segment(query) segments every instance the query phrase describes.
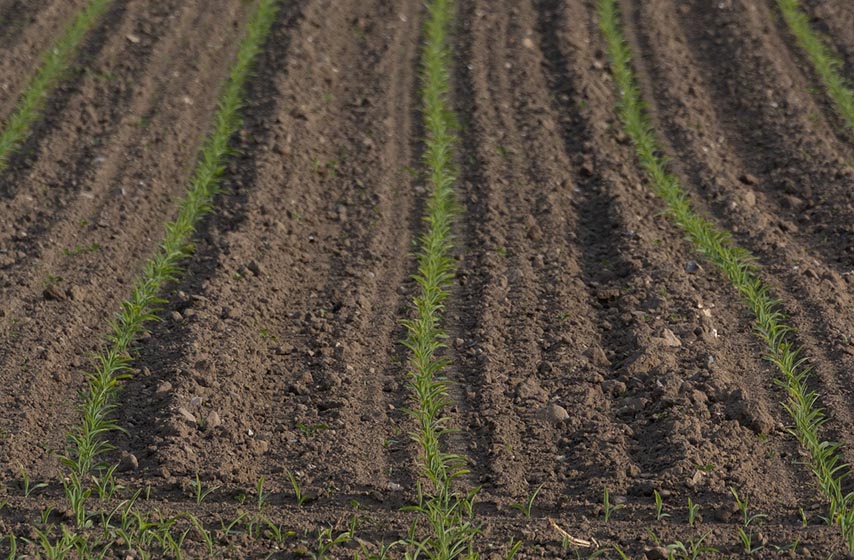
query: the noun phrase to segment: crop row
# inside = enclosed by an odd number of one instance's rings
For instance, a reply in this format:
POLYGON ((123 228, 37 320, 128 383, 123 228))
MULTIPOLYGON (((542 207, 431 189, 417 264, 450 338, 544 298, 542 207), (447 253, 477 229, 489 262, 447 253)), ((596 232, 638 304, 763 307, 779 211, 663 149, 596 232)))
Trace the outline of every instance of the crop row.
MULTIPOLYGON (((697 250, 718 268, 740 294, 753 314, 755 331, 766 345, 767 359, 777 367, 781 376, 774 381, 786 391, 787 400, 783 405, 793 421, 792 433, 809 455, 811 468, 821 490, 829 501, 828 519, 839 525, 850 550, 854 550, 854 495, 844 493, 845 483, 850 474, 850 468, 843 460, 838 444, 821 438, 822 427, 826 422, 826 415, 820 405, 818 392, 810 388, 811 366, 795 341, 795 330, 788 324, 780 302, 774 298, 769 287, 760 279, 755 257, 743 248, 736 246, 728 232, 720 230, 695 212, 677 177, 669 171, 658 145, 649 118, 644 109, 631 66, 632 53, 622 34, 616 0, 599 0, 600 25, 607 42, 611 68, 619 95, 619 113, 626 133, 634 145, 639 163, 646 173, 656 192, 666 205, 669 216, 688 236, 697 250)), ((787 4, 792 10, 793 3, 787 4)))
MULTIPOLYGON (((121 385, 130 375, 135 340, 146 330, 146 325, 156 319, 157 306, 164 302, 159 296, 162 286, 178 277, 180 264, 192 252, 192 237, 201 218, 212 209, 212 202, 218 191, 218 184, 231 150, 229 144, 232 137, 242 126, 240 111, 243 101, 245 86, 253 65, 275 20, 279 0, 260 0, 249 20, 220 99, 212 130, 200 151, 196 168, 184 198, 180 201, 176 218, 165 225, 164 237, 158 252, 146 262, 142 275, 136 280, 130 297, 122 302, 120 311, 112 322, 106 349, 96 354, 93 371, 85 374, 89 386, 82 396, 80 421, 69 434, 67 448, 60 460, 64 468, 63 483, 68 504, 73 513, 77 531, 64 528, 55 538, 46 532, 39 534, 38 545, 47 557, 61 557, 74 550, 80 557, 88 557, 106 553, 112 543, 88 543, 80 531, 92 526, 97 513, 87 510, 87 503, 93 496, 108 497, 117 486, 113 476, 117 466, 105 462, 100 458, 110 449, 109 433, 120 428, 112 417, 121 385)), ((22 123, 30 124, 36 117, 36 105, 29 98, 45 95, 47 85, 56 81, 88 28, 109 2, 94 0, 78 17, 48 57, 7 128, 4 138, 20 139, 26 131, 20 130, 22 123)), ((109 535, 116 537, 113 526, 107 521, 104 528, 109 535)), ((129 550, 135 543, 125 538, 129 550)), ((14 142, 10 141, 7 152, 14 148, 14 142)))
MULTIPOLYGON (((450 42, 455 10, 454 0, 432 0, 428 3, 421 64, 422 110, 425 132, 423 166, 430 190, 416 259, 418 292, 412 302, 412 317, 404 321, 413 406, 409 412, 417 427, 411 435, 417 444, 425 484, 419 484, 418 503, 407 508, 425 520, 430 532, 426 536, 415 523, 408 537, 395 544, 405 548, 407 558, 478 558, 475 543, 479 529, 473 514, 476 490, 463 490, 467 459, 445 450, 451 422, 445 413, 450 383, 445 372, 451 364, 444 347, 443 311, 454 277, 453 230, 459 212, 455 197, 457 143, 450 79, 453 59, 450 42)), ((88 543, 84 532, 99 522, 99 512, 87 509, 92 497, 111 493, 116 466, 103 461, 104 454, 111 449, 110 432, 121 429, 112 417, 123 381, 130 376, 135 341, 155 318, 162 288, 180 274, 180 263, 188 257, 198 221, 211 210, 219 180, 230 154, 229 141, 242 125, 240 110, 247 79, 275 19, 279 0, 260 0, 250 18, 219 103, 214 125, 200 152, 195 172, 174 220, 167 224, 160 249, 149 260, 110 327, 105 349, 96 355, 94 371, 86 374, 88 387, 82 396, 80 422, 71 432, 63 458, 63 487, 76 527, 39 533, 33 544, 45 557, 60 558, 75 551, 81 557, 105 556, 119 538, 145 556, 151 543, 143 543, 143 517, 136 517, 137 536, 122 536, 110 520, 118 511, 124 528, 138 494, 108 517, 100 516, 109 539, 88 543)), ((619 96, 619 115, 640 163, 675 224, 685 231, 696 249, 730 281, 753 314, 755 328, 780 376, 776 381, 788 395, 784 407, 792 419, 792 433, 810 456, 810 466, 829 503, 828 519, 839 525, 849 549, 854 550, 854 495, 843 492, 850 471, 837 444, 821 438, 826 418, 816 391, 810 388, 810 365, 796 344, 796 333, 760 274, 755 258, 709 221, 698 215, 662 156, 633 75, 630 50, 623 37, 616 0, 599 0, 599 16, 619 96)), ((47 55, 0 136, 0 171, 37 118, 51 88, 58 82, 87 31, 108 8, 110 0, 91 0, 47 55)), ((854 126, 854 94, 839 73, 839 62, 811 28, 796 0, 777 0, 784 18, 816 69, 817 74, 849 126, 854 126)), ((180 556, 182 538, 152 522, 159 529, 158 550, 180 556)), ((214 551, 209 531, 196 519, 188 516, 191 526, 214 551)), ((255 520, 283 539, 281 528, 260 516, 255 520)), ((330 532, 322 543, 336 543, 352 536, 353 531, 335 538, 330 532)), ((199 480, 195 480, 199 503, 206 495, 199 480)), ((264 494, 262 479, 257 490, 260 512, 264 494)), ((15 558, 16 537, 9 537, 15 558)), ((526 507, 529 515, 535 492, 526 507)), ((519 546, 511 544, 510 557, 519 546)))
POLYGON ((825 90, 848 127, 854 129, 854 90, 840 72, 843 65, 841 60, 834 54, 823 38, 814 31, 810 25, 808 16, 803 11, 798 0, 776 0, 785 21, 800 47, 804 50, 825 90))

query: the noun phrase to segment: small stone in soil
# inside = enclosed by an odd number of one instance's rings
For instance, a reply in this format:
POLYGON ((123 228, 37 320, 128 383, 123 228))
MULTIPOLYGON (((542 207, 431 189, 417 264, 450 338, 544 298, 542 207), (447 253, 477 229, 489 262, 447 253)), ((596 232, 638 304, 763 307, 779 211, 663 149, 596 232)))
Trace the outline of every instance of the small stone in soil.
POLYGON ((690 274, 694 274, 700 271, 701 269, 700 265, 694 260, 689 260, 685 265, 685 271, 690 274))
POLYGON ((46 300, 57 301, 62 301, 66 300, 66 293, 62 290, 56 285, 51 285, 43 290, 43 295, 46 300))
POLYGON ((601 367, 607 367, 611 366, 611 362, 609 361, 602 348, 597 345, 595 345, 589 348, 588 348, 585 354, 591 361, 594 366, 601 367))
POLYGON ((184 407, 179 407, 177 411, 179 415, 183 417, 186 420, 192 423, 196 423, 196 417, 184 407))
POLYGON ((749 173, 745 173, 739 176, 739 180, 743 183, 749 185, 755 185, 759 183, 758 178, 753 175, 749 173))
POLYGON ((133 453, 128 453, 122 455, 119 466, 119 470, 124 472, 133 470, 137 470, 139 466, 137 457, 133 453))
POLYGON ((87 290, 80 286, 76 285, 72 285, 72 286, 68 288, 67 293, 70 298, 75 301, 82 301, 86 298, 87 290))
POLYGON ((556 404, 551 404, 544 407, 537 412, 537 417, 541 420, 555 424, 558 424, 568 419, 569 417, 568 413, 564 407, 556 404))
POLYGON ((222 424, 219 414, 215 411, 211 411, 206 418, 205 425, 208 430, 211 430, 216 428, 222 424))
POLYGON ((260 277, 263 273, 261 266, 255 260, 251 260, 246 266, 246 267, 251 273, 257 277, 260 277))
POLYGON ((666 346, 673 347, 680 347, 683 343, 681 341, 669 328, 663 329, 661 338, 666 346))

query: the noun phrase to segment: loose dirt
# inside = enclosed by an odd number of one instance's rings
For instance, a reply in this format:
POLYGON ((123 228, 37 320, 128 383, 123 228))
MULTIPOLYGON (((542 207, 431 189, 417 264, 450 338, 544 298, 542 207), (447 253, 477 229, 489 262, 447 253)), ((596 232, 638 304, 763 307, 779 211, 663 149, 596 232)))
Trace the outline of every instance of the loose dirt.
MULTIPOLYGON (((458 270, 446 314, 453 433, 446 445, 471 461, 463 485, 480 487, 476 508, 486 558, 504 548, 510 535, 525 541, 518 558, 571 558, 547 517, 576 537, 619 545, 634 558, 656 558, 647 528, 667 543, 702 536, 724 556, 739 557, 739 514, 729 488, 750 497, 751 511, 769 516, 757 530, 763 559, 800 538, 797 557, 823 557, 846 549, 837 529, 820 521, 827 510, 780 404, 784 399, 739 297, 670 223, 639 169, 620 123, 592 0, 474 0, 460 4, 454 49, 454 103, 460 119, 458 270), (605 488, 622 508, 605 524, 601 497, 605 488), (530 520, 512 508, 541 486, 530 520), (656 520, 653 490, 662 494, 668 519, 656 520), (688 498, 701 507, 696 527, 687 525, 688 498)), ((202 225, 180 281, 168 287, 160 320, 142 340, 116 416, 126 432, 113 436, 121 485, 151 489, 143 508, 170 514, 192 510, 210 527, 235 516, 262 476, 272 518, 297 534, 276 557, 292 557, 313 544, 319 526, 342 531, 355 514, 360 538, 373 543, 402 537, 413 517, 400 508, 417 500, 418 466, 400 321, 410 316, 416 244, 426 195, 421 168, 418 62, 423 3, 416 0, 303 0, 285 3, 250 85, 244 124, 213 213, 202 225), (197 506, 190 483, 197 477, 215 492, 197 506), (296 478, 309 500, 298 508, 288 475, 296 478)), ((0 457, 9 505, 0 511, 0 531, 25 534, 46 506, 66 515, 56 456, 74 422, 88 353, 102 345, 110 317, 157 245, 186 185, 249 8, 242 2, 117 1, 87 40, 30 139, 0 178, 0 402, 0 457), (19 467, 50 485, 34 497, 22 498, 19 467)), ((854 264, 853 137, 842 125, 771 2, 623 1, 622 11, 641 87, 663 145, 694 205, 751 252, 796 327, 829 418, 826 432, 854 462, 852 275, 854 264)), ((8 115, 37 55, 81 2, 0 2, 2 40, 0 119, 8 115)), ((804 3, 851 69, 854 63, 853 8, 840 0, 804 3)), ((269 541, 224 537, 234 558, 267 557, 269 541)), ((193 558, 206 556, 193 532, 187 544, 193 558)), ((334 551, 331 557, 352 557, 353 544, 334 551)))

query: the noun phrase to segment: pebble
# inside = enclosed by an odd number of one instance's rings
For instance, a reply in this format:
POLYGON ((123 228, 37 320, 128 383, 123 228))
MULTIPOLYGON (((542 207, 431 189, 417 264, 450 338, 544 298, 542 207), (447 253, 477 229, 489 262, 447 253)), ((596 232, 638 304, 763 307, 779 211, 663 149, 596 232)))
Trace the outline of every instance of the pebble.
POLYGON ((171 321, 172 320, 176 322, 179 322, 184 319, 180 312, 176 311, 172 311, 170 314, 171 321))
POLYGON ((755 193, 751 191, 746 191, 743 196, 744 205, 752 209, 756 204, 756 198, 755 193))
POLYGON ((262 276, 263 272, 261 265, 259 265, 257 261, 253 260, 246 265, 246 267, 254 276, 258 277, 262 276))
POLYGON ((537 412, 537 417, 541 420, 555 424, 558 424, 563 422, 569 418, 569 414, 565 408, 556 404, 551 404, 544 407, 537 412))
POLYGON ((589 347, 585 354, 589 358, 594 366, 601 367, 610 367, 611 363, 608 359, 605 353, 601 347, 597 345, 589 347))
POLYGON ((43 295, 46 300, 57 301, 65 301, 67 296, 65 292, 58 287, 56 284, 46 287, 43 292, 43 295))
POLYGON ((139 36, 134 34, 127 34, 126 36, 127 40, 133 44, 139 44, 141 40, 139 36))
POLYGON ((188 421, 192 423, 196 423, 196 417, 184 407, 179 407, 177 410, 178 414, 188 421))
POLYGON ((749 185, 756 185, 759 181, 757 177, 749 173, 745 173, 739 176, 739 180, 743 183, 749 185))
POLYGON ((673 347, 680 347, 682 344, 681 340, 669 329, 665 328, 662 332, 661 338, 666 346, 673 347))
POLYGON ((666 560, 671 557, 670 553, 665 547, 658 546, 644 549, 644 554, 646 560, 666 560))
POLYGON ((522 42, 523 46, 528 49, 532 49, 536 48, 534 43, 530 37, 525 37, 522 42))
POLYGON ((139 466, 138 459, 134 454, 130 453, 125 454, 123 453, 120 461, 119 470, 122 471, 126 471, 137 470, 139 466))
POLYGON ((694 260, 689 260, 685 265, 684 270, 689 274, 694 274, 700 271, 701 269, 700 265, 694 260))
POLYGON ((207 416, 205 421, 205 425, 207 429, 212 430, 223 424, 219 415, 216 411, 211 411, 207 416))
POLYGON ((627 391, 627 387, 625 383, 621 381, 617 380, 606 380, 601 384, 603 392, 614 396, 619 397, 625 395, 627 391))
POLYGON ((804 201, 801 199, 793 195, 784 195, 781 202, 783 207, 795 211, 800 210, 804 205, 804 201))
POLYGON ((167 381, 163 381, 165 382, 160 383, 157 388, 155 392, 156 395, 163 397, 167 396, 171 392, 172 388, 172 384, 167 381))

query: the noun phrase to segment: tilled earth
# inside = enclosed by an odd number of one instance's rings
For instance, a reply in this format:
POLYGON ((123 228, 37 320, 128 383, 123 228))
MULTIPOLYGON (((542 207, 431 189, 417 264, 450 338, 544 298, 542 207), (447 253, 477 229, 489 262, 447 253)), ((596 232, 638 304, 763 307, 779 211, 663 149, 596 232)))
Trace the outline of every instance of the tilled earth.
MULTIPOLYGON (((570 558, 549 518, 575 537, 621 546, 633 558, 657 558, 647 528, 667 543, 700 538, 729 557, 744 554, 736 533, 741 521, 730 487, 749 497, 751 512, 768 515, 755 534, 764 558, 800 539, 794 558, 822 557, 846 550, 838 531, 821 520, 827 509, 779 402, 785 399, 738 295, 665 218, 621 131, 593 0, 468 0, 460 2, 455 39, 453 102, 460 119, 458 270, 446 313, 452 386, 449 413, 458 431, 445 444, 471 461, 464 486, 481 486, 476 507, 484 556, 505 549, 510 536, 526 540, 518 558, 570 558), (542 484, 529 520, 513 508, 542 484), (603 520, 603 489, 622 507, 603 520), (670 517, 657 521, 653 495, 659 489, 670 517), (688 498, 701 507, 695 527, 687 523, 688 498)), ((161 320, 140 343, 135 375, 121 394, 118 422, 128 432, 114 436, 120 483, 130 490, 151 486, 144 509, 196 513, 211 527, 236 516, 262 476, 272 518, 298 534, 279 555, 288 557, 311 545, 320 526, 342 531, 355 514, 359 538, 371 543, 401 538, 414 516, 399 510, 416 499, 417 463, 401 325, 416 287, 411 278, 426 193, 420 169, 419 46, 425 12, 421 0, 295 0, 285 3, 250 84, 244 124, 213 214, 204 222, 181 280, 169 288, 161 320), (197 506, 190 484, 197 477, 215 491, 197 506), (298 508, 288 475, 295 476, 309 500, 298 508)), ((0 511, 0 530, 28 537, 43 508, 54 506, 53 522, 66 522, 57 454, 75 421, 89 353, 102 346, 109 319, 156 247, 191 173, 250 6, 229 0, 117 0, 88 39, 23 149, 0 176, 0 462, 8 505, 0 511), (20 469, 49 487, 23 498, 20 469)), ((770 1, 624 0, 621 8, 640 84, 668 157, 696 207, 756 255, 763 279, 775 289, 815 370, 814 379, 828 413, 827 438, 841 442, 846 461, 854 461, 852 285, 854 281, 854 136, 846 130, 770 1)), ((82 0, 0 0, 0 119, 9 115, 32 67, 82 0)), ((854 76, 854 6, 846 0, 816 0, 804 4, 854 76)), ((267 540, 227 539, 229 558, 266 557, 267 540)), ((193 532, 187 540, 192 558, 205 555, 193 532)), ((353 556, 352 544, 333 551, 332 557, 353 556)))

